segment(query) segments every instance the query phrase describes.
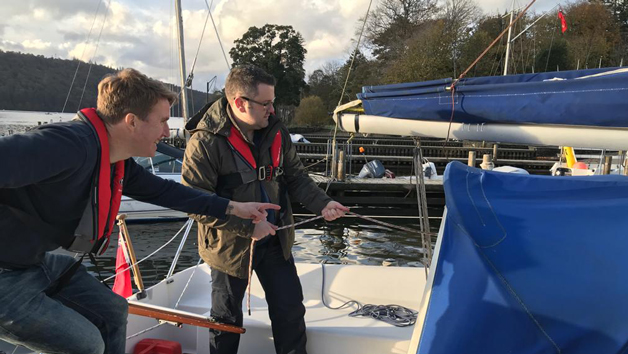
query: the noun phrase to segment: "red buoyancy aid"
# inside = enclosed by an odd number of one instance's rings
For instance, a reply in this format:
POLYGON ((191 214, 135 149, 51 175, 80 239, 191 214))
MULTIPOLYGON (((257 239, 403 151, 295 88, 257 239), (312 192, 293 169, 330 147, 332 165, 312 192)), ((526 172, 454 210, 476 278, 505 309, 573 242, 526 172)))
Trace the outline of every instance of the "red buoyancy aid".
MULTIPOLYGON (((258 166, 248 145, 241 133, 235 126, 232 126, 228 137, 227 138, 229 145, 233 151, 238 172, 218 177, 218 186, 219 192, 223 192, 227 190, 231 190, 241 185, 257 181, 265 180, 269 181, 283 174, 282 163, 282 138, 281 131, 277 131, 270 148, 271 156, 271 165, 265 166, 258 166)), ((224 196, 229 196, 229 194, 220 193, 224 196)))
POLYGON ((106 249, 121 202, 124 173, 124 161, 117 161, 113 167, 113 179, 111 175, 112 171, 110 162, 108 134, 104 123, 94 108, 87 108, 80 111, 81 118, 93 127, 98 138, 99 149, 97 169, 94 174, 91 191, 92 195, 81 220, 75 232, 75 239, 68 249, 83 252, 97 252, 102 253, 106 249))
MULTIPOLYGON (((258 168, 249 146, 240 132, 236 127, 232 125, 230 130, 231 134, 227 138, 230 144, 248 163, 254 170, 258 168)), ((281 132, 278 130, 271 145, 271 159, 272 165, 266 166, 265 167, 270 169, 268 180, 272 178, 273 170, 280 167, 281 157, 281 147, 282 141, 281 136, 281 132)))

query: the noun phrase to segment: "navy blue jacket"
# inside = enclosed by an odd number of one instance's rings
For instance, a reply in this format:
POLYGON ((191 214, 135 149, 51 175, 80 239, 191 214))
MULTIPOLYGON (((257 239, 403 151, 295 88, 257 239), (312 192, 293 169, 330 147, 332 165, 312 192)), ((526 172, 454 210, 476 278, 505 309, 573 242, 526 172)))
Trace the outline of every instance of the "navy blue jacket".
MULTIPOLYGON (((92 177, 95 171, 98 151, 97 138, 91 128, 84 122, 75 120, 70 122, 49 124, 25 133, 0 138, 0 267, 26 267, 39 263, 46 252, 69 245, 89 200, 92 177), (14 208, 27 213, 50 225, 68 232, 67 244, 61 244, 28 223, 16 217, 14 208)), ((153 175, 140 166, 131 158, 125 161, 125 171, 123 183, 123 194, 137 200, 189 213, 206 215, 224 219, 229 201, 216 195, 211 195, 153 175)))

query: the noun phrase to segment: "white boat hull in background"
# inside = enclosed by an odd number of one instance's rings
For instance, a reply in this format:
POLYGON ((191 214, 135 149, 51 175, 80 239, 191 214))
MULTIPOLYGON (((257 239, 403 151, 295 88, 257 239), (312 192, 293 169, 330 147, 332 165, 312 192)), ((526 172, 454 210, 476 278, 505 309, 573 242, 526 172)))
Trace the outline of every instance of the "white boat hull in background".
MULTIPOLYGON (((187 218, 187 214, 183 212, 178 211, 152 204, 141 202, 125 196, 123 196, 118 214, 127 214, 127 220, 137 221, 138 220, 150 220, 154 221, 167 220, 175 220, 187 218)), ((156 173, 159 177, 172 180, 178 183, 182 182, 180 173, 156 173)))
POLYGON ((338 122, 342 129, 348 132, 354 132, 374 134, 444 138, 459 140, 488 141, 494 142, 533 145, 566 146, 575 146, 583 148, 604 148, 614 150, 625 150, 628 139, 628 129, 612 127, 573 126, 557 125, 541 125, 491 124, 469 124, 407 119, 348 113, 337 113, 334 117, 338 122))
MULTIPOLYGON (((356 308, 332 310, 325 307, 321 301, 322 266, 318 264, 306 264, 298 263, 297 268, 303 288, 308 342, 307 346, 309 354, 329 354, 340 353, 347 354, 384 353, 407 354, 414 326, 400 328, 371 318, 346 316, 356 308)), ((356 300, 364 304, 390 305, 395 304, 418 310, 426 281, 424 268, 351 265, 325 265, 325 299, 328 305, 336 307, 349 300, 356 300)), ((210 268, 206 265, 189 268, 147 290, 148 297, 140 302, 173 308, 191 276, 191 281, 176 309, 209 316, 211 305, 211 283, 210 268)), ((247 316, 245 300, 243 306, 245 334, 241 335, 239 354, 256 354, 275 353, 267 307, 263 291, 257 277, 253 277, 251 303, 252 316, 247 316)), ((181 328, 166 324, 127 341, 126 353, 132 353, 137 342, 144 338, 158 338, 176 341, 182 344, 183 353, 209 354, 209 329, 185 325, 181 328)), ((156 324, 154 319, 130 315, 127 333, 130 336, 156 324)))

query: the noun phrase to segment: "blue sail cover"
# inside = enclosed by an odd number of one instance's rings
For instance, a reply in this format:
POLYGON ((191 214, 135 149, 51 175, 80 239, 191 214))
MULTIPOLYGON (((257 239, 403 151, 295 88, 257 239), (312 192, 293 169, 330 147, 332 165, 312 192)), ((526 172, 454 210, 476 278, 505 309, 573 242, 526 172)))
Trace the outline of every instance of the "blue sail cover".
POLYGON ((628 346, 628 217, 628 176, 555 177, 485 172, 453 161, 446 169, 444 181, 448 213, 418 352, 420 354, 527 354, 552 353, 575 354, 624 354, 628 346))
MULTIPOLYGON (((628 127, 628 71, 617 68, 581 70, 462 79, 457 85, 453 99, 455 109, 453 122, 478 124, 485 123, 542 124, 580 125, 614 127, 628 127), (591 76, 603 73, 607 75, 591 76)), ((452 93, 446 90, 452 83, 451 78, 425 82, 363 87, 363 92, 357 95, 362 102, 366 114, 370 115, 421 120, 450 121, 452 110, 452 93)))

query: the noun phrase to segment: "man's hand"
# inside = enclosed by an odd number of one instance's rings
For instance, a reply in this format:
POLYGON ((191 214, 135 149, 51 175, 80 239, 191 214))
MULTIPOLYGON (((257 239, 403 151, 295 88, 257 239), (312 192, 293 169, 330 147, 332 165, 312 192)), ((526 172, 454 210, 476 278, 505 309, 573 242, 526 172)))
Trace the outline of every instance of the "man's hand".
POLYGON ((345 215, 350 209, 335 201, 330 201, 322 211, 321 213, 326 221, 332 221, 345 215))
POLYGON ((241 218, 246 219, 253 219, 253 223, 259 223, 266 220, 267 215, 268 215, 266 210, 279 210, 281 206, 269 203, 262 203, 250 202, 244 203, 240 202, 230 201, 226 213, 228 215, 234 215, 241 218))
POLYGON ((253 233, 251 237, 253 239, 257 241, 261 240, 262 239, 268 235, 275 235, 275 231, 278 227, 266 221, 261 221, 255 225, 253 233))

